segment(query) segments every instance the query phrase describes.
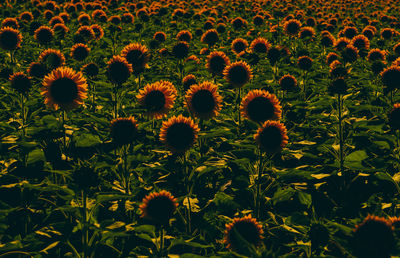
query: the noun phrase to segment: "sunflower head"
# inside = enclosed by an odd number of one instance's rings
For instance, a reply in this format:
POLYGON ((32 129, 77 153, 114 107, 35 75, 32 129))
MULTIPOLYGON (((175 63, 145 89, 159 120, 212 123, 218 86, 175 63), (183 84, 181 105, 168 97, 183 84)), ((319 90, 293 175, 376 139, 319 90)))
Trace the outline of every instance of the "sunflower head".
POLYGON ((86 26, 82 26, 76 31, 76 35, 80 37, 84 42, 89 42, 94 39, 96 38, 95 34, 92 28, 93 27, 88 26, 84 25, 86 26))
POLYGON ((263 25, 264 21, 264 17, 260 15, 256 15, 253 19, 253 23, 255 26, 259 26, 263 25))
POLYGON ((300 56, 297 61, 297 64, 300 69, 305 70, 307 71, 311 69, 313 63, 313 59, 309 58, 311 57, 305 56, 300 56))
POLYGON ((382 82, 385 87, 389 90, 400 89, 400 66, 392 66, 383 70, 380 75, 381 75, 382 82))
POLYGON ((132 66, 124 57, 119 56, 115 56, 109 60, 106 70, 107 70, 107 76, 109 80, 113 83, 120 85, 126 82, 133 71, 132 66))
POLYGON ((177 34, 176 39, 179 41, 183 41, 190 42, 192 40, 192 36, 191 32, 187 30, 182 30, 184 31, 181 31, 177 34))
POLYGON ((115 144, 119 146, 129 144, 133 142, 136 139, 138 131, 137 125, 137 121, 132 117, 129 117, 125 118, 117 118, 111 121, 111 136, 112 140, 115 144))
POLYGON ((182 83, 184 90, 185 88, 185 92, 187 90, 193 85, 198 83, 196 78, 195 75, 191 74, 190 74, 186 76, 182 79, 182 83))
POLYGON ((27 71, 27 72, 29 75, 30 76, 38 78, 43 78, 45 76, 46 72, 46 68, 43 64, 36 62, 32 62, 29 67, 27 71))
POLYGON ((300 39, 307 40, 313 39, 315 35, 315 31, 314 28, 310 27, 306 26, 308 27, 303 27, 299 32, 298 36, 300 39))
POLYGON ((54 31, 50 28, 46 26, 40 26, 39 28, 35 30, 34 35, 35 40, 40 44, 44 45, 48 44, 53 40, 54 36, 54 31))
POLYGON ((153 39, 161 43, 161 42, 165 42, 165 41, 167 37, 165 33, 161 31, 156 32, 153 36, 153 39))
POLYGON ((160 141, 164 144, 174 153, 185 153, 195 142, 198 136, 199 129, 198 127, 191 118, 184 117, 181 115, 177 116, 173 116, 168 120, 163 122, 160 132, 160 141))
POLYGON ((331 52, 327 55, 326 59, 326 63, 329 65, 334 61, 339 59, 339 55, 333 52, 331 52))
POLYGON ((230 60, 229 59, 224 52, 220 51, 214 51, 207 57, 207 61, 206 66, 210 73, 211 73, 214 75, 218 75, 222 74, 226 66, 230 64, 230 60))
POLYGON ((97 76, 99 72, 99 68, 97 64, 92 62, 85 65, 81 68, 81 70, 86 76, 90 77, 94 78, 93 77, 97 76))
POLYGON ((284 30, 287 35, 293 36, 297 35, 301 27, 301 22, 296 19, 290 19, 284 23, 284 30))
POLYGON ((273 154, 281 151, 285 147, 288 142, 288 139, 286 127, 281 123, 277 121, 266 121, 258 130, 254 137, 256 142, 260 148, 267 153, 273 154))
POLYGON ((385 61, 387 53, 386 51, 378 49, 371 49, 369 52, 367 57, 370 62, 379 61, 385 61))
POLYGON ((356 35, 351 41, 351 45, 352 45, 358 49, 359 51, 362 50, 368 50, 370 46, 370 42, 368 38, 366 36, 362 35, 356 35))
POLYGON ((1 26, 2 27, 11 27, 15 29, 18 29, 19 27, 18 20, 15 18, 6 18, 2 21, 1 26))
POLYGON ((16 29, 14 29, 10 27, 4 27, 0 29, 0 47, 5 50, 14 50, 19 48, 22 41, 22 36, 20 32, 16 29))
POLYGON ((54 109, 60 108, 67 111, 76 108, 82 104, 83 104, 83 100, 87 97, 87 85, 86 80, 80 72, 76 72, 72 69, 67 67, 59 67, 46 76, 43 80, 43 86, 41 94, 45 96, 45 104, 54 109))
POLYGON ((348 86, 344 77, 337 77, 332 80, 328 88, 328 91, 332 94, 344 94, 347 92, 348 86))
POLYGON ((244 39, 240 38, 236 38, 238 39, 233 40, 231 44, 231 48, 234 53, 238 54, 246 50, 248 46, 248 42, 244 39))
POLYGON ((177 58, 180 59, 186 58, 188 56, 189 52, 189 45, 188 43, 184 41, 180 41, 175 44, 172 49, 172 55, 177 58))
POLYGON ((143 72, 147 63, 149 62, 149 57, 150 59, 149 52, 147 48, 147 47, 138 43, 132 43, 128 45, 121 51, 121 56, 123 56, 132 66, 134 75, 135 74, 139 74, 143 72))
POLYGON ((203 34, 201 38, 201 42, 208 44, 210 47, 215 45, 219 40, 219 36, 218 32, 214 29, 210 29, 203 33, 203 34))
POLYGON ((30 79, 30 78, 23 73, 22 72, 18 72, 11 75, 9 79, 11 84, 11 88, 22 94, 27 94, 31 88, 32 86, 30 79))
POLYGON ((189 110, 197 117, 204 119, 209 119, 216 116, 220 110, 221 106, 222 99, 218 92, 218 87, 213 83, 207 81, 202 83, 193 85, 190 88, 187 92, 185 98, 185 103, 189 110))
POLYGON ((281 116, 282 111, 281 110, 281 106, 276 96, 266 91, 257 89, 255 90, 251 90, 242 100, 240 107, 240 109, 242 116, 253 121, 258 123, 262 123, 268 120, 279 120, 281 116))
POLYGON ((392 129, 396 130, 400 129, 400 103, 396 103, 391 110, 388 115, 388 119, 389 125, 390 125, 392 129))
POLYGON ((351 39, 357 35, 358 33, 358 29, 355 27, 351 26, 347 26, 343 29, 342 33, 346 38, 351 39))
POLYGON ((39 62, 44 65, 50 71, 64 65, 65 61, 65 57, 64 56, 59 50, 53 49, 45 49, 40 55, 38 59, 39 62))
POLYGON ((71 57, 78 61, 82 61, 88 57, 90 50, 90 48, 85 44, 80 43, 73 45, 71 49, 71 54, 70 52, 71 57))
POLYGON ((321 40, 321 45, 325 46, 326 47, 330 47, 334 45, 335 45, 336 41, 334 36, 330 33, 326 33, 322 35, 321 40))
POLYGON ((285 91, 293 91, 297 86, 297 81, 295 77, 289 74, 282 76, 279 81, 280 88, 285 91))
POLYGON ((395 34, 395 31, 391 28, 385 28, 383 29, 382 29, 381 33, 381 37, 386 40, 390 40, 395 34))
POLYGON ((154 224, 168 225, 169 221, 172 217, 178 206, 177 200, 170 192, 163 190, 163 191, 151 193, 144 198, 142 202, 144 202, 139 206, 141 213, 141 217, 153 221, 154 224))
POLYGON ((27 11, 23 12, 22 12, 19 17, 21 21, 27 22, 27 23, 31 22, 34 18, 33 14, 31 12, 27 11))
POLYGON ((251 214, 242 218, 236 218, 230 223, 225 226, 224 238, 224 242, 228 248, 241 253, 246 252, 246 248, 244 246, 245 242, 256 247, 260 245, 263 238, 264 230, 263 232, 262 226, 258 223, 256 219, 251 217, 251 214))
POLYGON ((146 110, 146 115, 152 118, 159 119, 163 117, 168 113, 171 108, 172 110, 176 97, 176 90, 172 83, 165 81, 158 81, 151 84, 146 85, 144 88, 139 90, 139 94, 137 96, 138 101, 140 105, 146 110))
POLYGON ((231 64, 226 67, 225 68, 223 72, 225 80, 227 81, 233 86, 238 88, 243 86, 251 80, 253 76, 252 71, 250 67, 246 62, 242 61, 238 61, 231 64))
POLYGON ((100 40, 104 36, 104 32, 103 28, 99 25, 98 24, 94 24, 89 27, 93 30, 95 37, 96 40, 100 40))
POLYGON ((267 53, 270 46, 271 46, 267 39, 260 37, 255 39, 254 39, 251 44, 250 47, 251 50, 256 53, 265 54, 267 53))
POLYGON ((339 51, 340 51, 344 50, 347 46, 351 44, 351 42, 348 38, 344 37, 337 39, 337 41, 335 43, 335 48, 339 51))
POLYGON ((53 26, 53 31, 54 31, 56 36, 60 38, 65 38, 65 37, 69 30, 68 27, 66 27, 63 23, 59 23, 53 26))
POLYGON ((357 257, 372 257, 370 258, 386 257, 388 258, 393 251, 395 244, 395 240, 394 235, 393 228, 390 222, 384 218, 368 215, 361 224, 356 225, 353 231, 353 239, 352 246, 355 253, 357 257))

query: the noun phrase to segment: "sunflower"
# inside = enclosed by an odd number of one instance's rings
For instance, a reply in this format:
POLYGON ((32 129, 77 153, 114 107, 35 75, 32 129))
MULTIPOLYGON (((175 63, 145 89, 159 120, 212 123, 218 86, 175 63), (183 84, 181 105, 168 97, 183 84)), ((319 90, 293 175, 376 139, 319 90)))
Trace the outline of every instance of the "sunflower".
POLYGON ((248 25, 247 21, 240 17, 235 17, 237 18, 234 18, 231 22, 232 27, 236 30, 238 30, 248 25))
POLYGON ((210 29, 203 33, 203 34, 201 38, 201 42, 209 45, 209 47, 213 46, 219 41, 219 37, 218 32, 214 29, 210 29))
POLYGON ((389 90, 400 89, 400 66, 392 66, 383 70, 380 75, 381 75, 382 81, 384 86, 388 88, 389 90))
POLYGON ((304 27, 299 31, 298 36, 301 39, 311 40, 313 39, 315 35, 315 31, 314 28, 307 26, 308 27, 304 27))
POLYGON ((97 76, 99 72, 99 68, 97 64, 93 63, 89 63, 85 65, 81 68, 81 70, 82 72, 89 77, 93 77, 97 76))
POLYGON ((121 56, 125 58, 132 66, 134 75, 135 74, 139 74, 143 72, 147 63, 149 62, 149 53, 147 47, 138 43, 132 43, 128 45, 124 47, 124 48, 121 52, 121 56))
POLYGON ((270 44, 267 39, 260 37, 255 39, 254 39, 251 44, 250 47, 251 50, 256 53, 265 54, 267 53, 270 46, 270 44))
POLYGON ((133 72, 132 65, 128 63, 126 59, 124 57, 118 56, 113 56, 113 58, 112 58, 108 61, 106 71, 108 79, 113 83, 120 85, 127 81, 132 72, 133 72))
POLYGON ((370 47, 370 42, 368 38, 366 36, 362 35, 356 35, 351 41, 351 45, 352 45, 358 49, 359 51, 362 50, 368 50, 370 47))
POLYGON ((279 152, 285 147, 288 142, 288 139, 286 127, 281 123, 277 121, 266 121, 258 130, 254 137, 255 140, 259 147, 266 152, 271 154, 279 152))
POLYGON ((64 24, 64 20, 59 16, 57 16, 53 17, 49 22, 49 25, 53 27, 57 24, 64 24))
POLYGON ((243 98, 241 102, 240 109, 242 116, 251 120, 258 123, 262 123, 268 120, 280 120, 282 112, 280 103, 276 96, 264 90, 260 90, 256 89, 257 90, 252 90, 243 98))
POLYGON ((300 69, 307 71, 311 69, 313 63, 313 59, 309 58, 311 57, 305 56, 300 56, 297 61, 297 64, 300 69))
POLYGON ((339 55, 333 52, 331 52, 327 55, 326 59, 326 63, 329 65, 334 61, 339 59, 339 55))
POLYGON ((390 125, 392 129, 396 130, 400 129, 400 103, 395 103, 391 111, 389 112, 388 117, 389 125, 390 125))
POLYGON ((137 135, 138 130, 137 125, 137 121, 133 118, 135 117, 128 117, 126 118, 117 118, 111 121, 111 137, 114 143, 119 146, 128 144, 132 143, 135 139, 137 135))
POLYGON ((90 50, 87 45, 80 43, 76 44, 71 47, 71 54, 70 52, 71 57, 78 61, 82 61, 88 57, 90 50))
POLYGON ((198 136, 199 129, 198 127, 191 118, 187 118, 180 115, 178 117, 174 116, 168 120, 163 122, 160 132, 160 141, 164 144, 174 153, 183 153, 187 151, 195 142, 198 136))
POLYGON ((371 49, 369 52, 367 57, 370 62, 379 61, 385 61, 386 59, 387 52, 383 50, 377 49, 371 49))
POLYGON ((259 26, 263 25, 264 21, 264 18, 260 15, 256 15, 253 19, 253 23, 255 26, 259 26))
POLYGON ((190 74, 186 76, 182 79, 182 84, 184 89, 187 90, 193 85, 198 83, 196 78, 195 75, 191 74, 190 74))
POLYGON ((5 50, 14 50, 19 48, 22 41, 22 36, 19 31, 10 27, 5 27, 0 29, 0 47, 5 50))
POLYGON ((32 86, 30 79, 32 79, 21 72, 17 72, 10 76, 9 81, 10 79, 11 88, 22 94, 27 94, 31 88, 32 86))
POLYGON ((172 217, 178 206, 177 199, 168 191, 163 190, 159 192, 154 192, 148 195, 143 199, 143 203, 139 206, 141 213, 141 217, 151 220, 157 224, 168 225, 169 221, 172 217))
POLYGON ((54 36, 54 31, 50 28, 46 26, 40 26, 39 28, 35 30, 34 35, 35 40, 40 44, 44 45, 48 44, 53 40, 54 36))
POLYGON ((14 18, 6 18, 2 21, 1 25, 2 29, 4 27, 11 27, 15 29, 18 29, 19 27, 18 20, 14 18))
POLYGON ((43 64, 49 69, 47 70, 52 70, 59 67, 64 65, 65 61, 65 57, 64 56, 59 50, 53 49, 45 49, 40 55, 38 59, 39 63, 43 64))
POLYGON ((363 221, 363 222, 355 226, 353 233, 352 245, 354 252, 357 257, 367 257, 376 258, 380 257, 385 258, 389 258, 391 253, 394 251, 395 243, 394 231, 393 227, 390 222, 384 218, 368 215, 363 221))
POLYGON ((161 31, 156 32, 153 36, 153 39, 161 43, 161 42, 165 42, 165 41, 167 37, 165 33, 161 31))
POLYGON ((177 58, 180 59, 186 58, 189 53, 189 45, 188 43, 184 41, 180 41, 175 44, 172 49, 172 55, 177 58))
POLYGON ((94 24, 89 27, 93 30, 93 31, 95 35, 95 39, 98 40, 99 40, 104 37, 104 32, 103 28, 99 25, 98 24, 94 24))
POLYGON ((36 62, 32 62, 29 66, 27 72, 30 76, 38 78, 43 78, 45 76, 46 72, 46 68, 40 63, 36 62))
POLYGON ((327 34, 323 34, 321 38, 321 45, 323 45, 325 47, 330 47, 335 45, 336 41, 334 36, 330 33, 325 33, 327 34))
POLYGON ((29 22, 28 23, 32 21, 34 18, 33 14, 31 12, 27 11, 23 12, 22 12, 19 17, 20 19, 21 20, 25 22, 29 22))
POLYGON ((181 31, 177 34, 176 39, 179 41, 185 41, 189 43, 192 39, 192 35, 190 31, 186 30, 182 30, 184 31, 181 31))
POLYGON ((357 35, 358 33, 358 29, 355 27, 350 26, 346 26, 343 30, 342 33, 346 38, 351 39, 357 35))
POLYGON ((230 60, 229 59, 224 52, 220 51, 215 51, 211 53, 210 54, 207 58, 206 67, 209 71, 211 73, 214 75, 218 75, 222 74, 226 66, 228 66, 230 64, 230 60))
POLYGON ((284 23, 284 30, 287 35, 293 36, 297 35, 301 27, 301 22, 296 19, 290 19, 284 23))
POLYGON ((383 29, 382 29, 381 33, 381 37, 386 40, 390 40, 395 34, 395 31, 391 28, 385 28, 383 29))
POLYGON ((335 46, 336 50, 341 51, 347 47, 347 46, 351 44, 351 41, 347 38, 343 37, 338 39, 337 39, 334 46, 335 46))
POLYGON ((76 31, 76 35, 80 37, 83 41, 88 42, 96 38, 95 32, 93 31, 92 27, 88 26, 82 26, 76 31))
POLYGON ((146 110, 146 115, 152 118, 158 119, 164 117, 169 111, 173 106, 175 101, 176 95, 176 90, 172 83, 165 81, 159 81, 152 84, 147 84, 144 88, 139 90, 139 94, 137 96, 138 101, 141 106, 146 110))
POLYGON ((218 92, 218 86, 213 83, 207 81, 202 83, 193 85, 190 88, 187 92, 185 98, 185 103, 189 110, 197 117, 204 119, 209 119, 213 117, 217 116, 221 106, 222 99, 218 92))
POLYGON ((45 104, 52 108, 56 110, 60 108, 67 111, 75 108, 82 104, 84 99, 87 97, 86 90, 87 92, 87 85, 86 80, 80 72, 76 72, 72 69, 68 67, 59 67, 46 76, 43 80, 43 86, 41 94, 45 96, 45 104))
POLYGON ((246 62, 242 61, 238 61, 233 63, 226 67, 225 68, 223 72, 225 80, 226 80, 232 85, 235 87, 239 88, 243 86, 251 80, 253 76, 252 71, 250 67, 246 62))
POLYGON ((244 243, 246 242, 254 246, 259 246, 261 242, 264 237, 263 236, 264 232, 260 223, 258 223, 256 219, 251 217, 251 214, 242 218, 236 218, 230 223, 225 225, 224 239, 223 243, 227 245, 227 248, 234 250, 234 251, 243 252, 245 244, 244 243))
POLYGON ((68 27, 61 23, 60 23, 58 24, 57 24, 53 26, 53 30, 55 33, 55 35, 61 38, 64 38, 69 31, 68 27))

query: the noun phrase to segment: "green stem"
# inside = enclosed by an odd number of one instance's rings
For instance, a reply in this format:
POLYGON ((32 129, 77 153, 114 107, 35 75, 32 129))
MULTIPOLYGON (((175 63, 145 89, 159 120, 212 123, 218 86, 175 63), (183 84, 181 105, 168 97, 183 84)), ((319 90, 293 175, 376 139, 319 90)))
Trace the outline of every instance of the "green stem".
POLYGON ((338 94, 337 99, 338 105, 337 103, 338 113, 338 117, 339 123, 338 127, 339 131, 339 156, 340 172, 342 172, 343 174, 344 166, 344 151, 343 147, 344 147, 343 135, 342 114, 343 102, 342 95, 340 94, 338 94))
POLYGON ((258 174, 256 188, 256 217, 259 218, 260 218, 260 208, 261 202, 260 198, 261 186, 261 180, 263 172, 263 163, 262 165, 263 155, 261 149, 259 149, 259 157, 258 170, 258 174))
POLYGON ((84 191, 82 191, 82 195, 83 207, 82 214, 83 220, 82 232, 83 256, 81 257, 85 258, 88 257, 87 248, 88 250, 88 238, 87 219, 87 193, 84 191))
POLYGON ((190 186, 189 175, 187 169, 187 162, 186 153, 184 153, 183 156, 183 171, 185 179, 185 183, 187 190, 187 199, 188 203, 187 214, 187 233, 190 234, 191 234, 191 205, 190 201, 191 193, 190 186))
POLYGON ((26 134, 25 129, 26 120, 25 103, 25 99, 23 94, 21 93, 20 95, 21 109, 22 126, 22 132, 23 134, 22 136, 24 139, 26 134))
POLYGON ((61 115, 62 124, 63 136, 63 148, 65 154, 66 151, 66 135, 65 120, 66 119, 65 110, 62 110, 61 115))

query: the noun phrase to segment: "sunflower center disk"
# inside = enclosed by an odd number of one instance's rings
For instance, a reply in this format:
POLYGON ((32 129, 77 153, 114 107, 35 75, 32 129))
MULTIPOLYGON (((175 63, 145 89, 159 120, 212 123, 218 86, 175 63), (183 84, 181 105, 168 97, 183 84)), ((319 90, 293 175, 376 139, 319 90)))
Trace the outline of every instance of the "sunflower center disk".
POLYGON ((210 60, 210 67, 213 73, 217 74, 221 74, 224 69, 226 65, 224 58, 220 56, 216 56, 210 60))
POLYGON ((247 110, 248 116, 249 116, 251 120, 258 122, 263 122, 267 120, 272 119, 274 115, 274 107, 272 103, 267 99, 263 97, 257 97, 248 103, 247 110))
POLYGON ((193 142, 194 138, 194 134, 193 130, 188 124, 184 123, 177 123, 170 126, 167 132, 166 138, 168 145, 177 150, 184 150, 190 147, 190 146, 193 142))
POLYGON ((51 97, 53 98, 56 103, 68 103, 73 101, 78 95, 78 90, 77 85, 72 79, 66 78, 62 78, 55 80, 52 84, 50 90, 51 97))
POLYGON ((149 201, 147 205, 147 209, 146 211, 148 216, 153 219, 157 221, 162 222, 168 221, 170 217, 172 217, 175 207, 173 202, 168 198, 163 196, 159 196, 150 200, 149 201))
POLYGON ((211 92, 207 90, 200 90, 193 95, 192 100, 192 106, 195 112, 200 113, 209 113, 214 109, 215 105, 215 101, 213 96, 211 92))
POLYGON ((140 67, 143 65, 144 57, 143 52, 139 50, 132 50, 128 52, 126 56, 126 60, 134 67, 140 67))
POLYGON ((232 229, 229 233, 229 239, 233 246, 237 248, 244 245, 243 244, 244 240, 251 244, 252 244, 256 245, 259 241, 259 232, 255 225, 253 223, 247 222, 239 222, 241 223, 236 223, 232 229))
POLYGON ((280 148, 280 146, 282 142, 282 137, 281 133, 279 129, 273 126, 264 129, 260 136, 260 143, 263 148, 268 151, 272 151, 273 152, 280 148))
POLYGON ((235 84, 241 85, 245 83, 247 79, 247 72, 245 68, 241 66, 237 66, 230 69, 229 74, 230 81, 235 84))
POLYGON ((146 97, 144 102, 145 108, 149 111, 157 111, 161 110, 164 106, 166 102, 165 96, 164 95, 161 91, 157 90, 156 90, 149 92, 146 97))

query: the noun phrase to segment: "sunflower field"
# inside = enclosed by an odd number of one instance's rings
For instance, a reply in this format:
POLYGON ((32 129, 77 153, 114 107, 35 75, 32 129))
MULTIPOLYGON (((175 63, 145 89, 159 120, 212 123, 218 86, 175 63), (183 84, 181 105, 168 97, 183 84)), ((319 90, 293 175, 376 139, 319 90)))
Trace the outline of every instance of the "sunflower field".
POLYGON ((342 257, 387 258, 400 256, 400 5, 397 0, 204 0, 2 0, 0 7, 0 257, 74 257, 85 258, 108 257, 342 257))

